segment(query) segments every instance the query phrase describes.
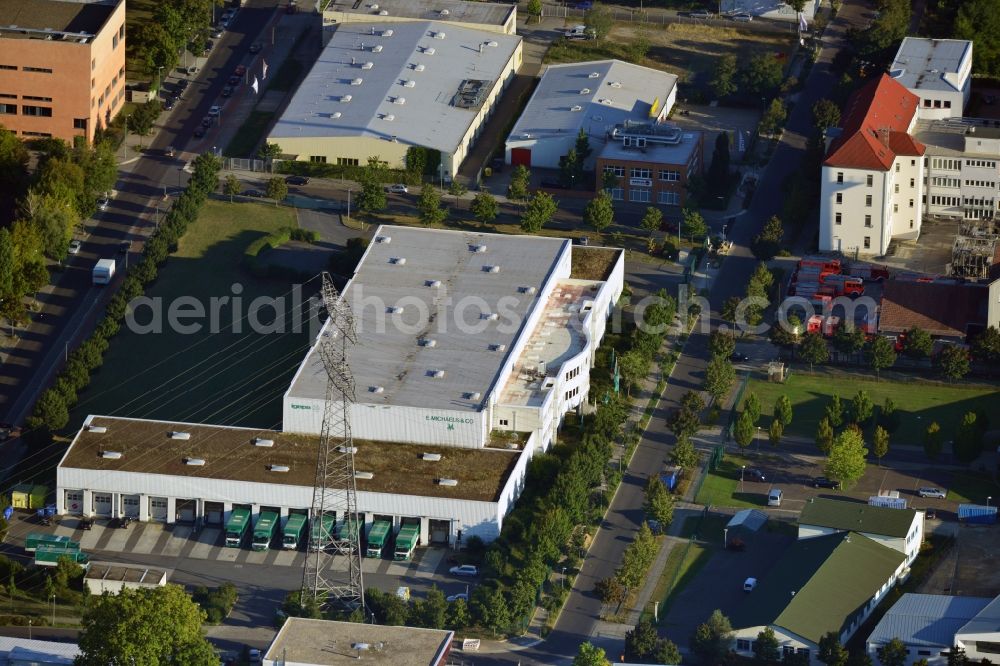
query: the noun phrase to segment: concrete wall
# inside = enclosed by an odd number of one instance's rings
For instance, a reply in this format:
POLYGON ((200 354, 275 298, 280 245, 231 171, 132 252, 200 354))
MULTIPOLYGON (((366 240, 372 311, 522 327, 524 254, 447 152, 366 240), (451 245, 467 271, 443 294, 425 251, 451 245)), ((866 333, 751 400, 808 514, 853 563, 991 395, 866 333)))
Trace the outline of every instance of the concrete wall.
MULTIPOLYGON (((384 22, 393 23, 420 21, 426 21, 428 18, 413 18, 390 15, 382 16, 375 13, 363 13, 334 11, 328 10, 322 14, 325 35, 330 33, 338 24, 355 22, 374 23, 384 22)), ((455 22, 459 27, 475 29, 496 33, 513 35, 516 31, 516 5, 512 5, 512 10, 502 24, 470 22, 455 22)))

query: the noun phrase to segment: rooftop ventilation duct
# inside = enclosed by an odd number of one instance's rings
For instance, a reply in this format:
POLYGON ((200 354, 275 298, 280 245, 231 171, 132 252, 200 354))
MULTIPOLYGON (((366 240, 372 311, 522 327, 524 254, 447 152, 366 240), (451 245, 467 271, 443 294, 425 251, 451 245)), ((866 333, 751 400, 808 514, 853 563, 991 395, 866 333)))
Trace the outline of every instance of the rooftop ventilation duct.
POLYGON ((577 112, 582 111, 582 106, 578 105, 573 105, 570 110, 573 112, 577 112))
POLYGON ((623 83, 616 81, 615 82, 611 82, 609 85, 614 88, 621 88, 623 83))
POLYGON ((379 244, 387 244, 391 243, 391 236, 380 235, 375 238, 375 242, 379 244))
POLYGON ((537 291, 536 287, 532 286, 521 286, 518 288, 518 292, 523 294, 534 295, 537 291))
POLYGON ((172 431, 169 433, 169 437, 174 440, 190 440, 190 433, 177 431, 172 431))
POLYGON ((388 16, 389 14, 390 13, 386 10, 380 10, 378 13, 379 16, 388 16))
POLYGON ((415 86, 415 81, 413 80, 408 80, 404 81, 403 86, 407 88, 414 88, 415 86))
POLYGON ((458 485, 458 480, 454 479, 446 478, 442 478, 437 481, 438 485, 443 486, 454 487, 458 485))
POLYGON ((584 88, 580 90, 580 94, 582 95, 586 95, 591 94, 592 90, 588 88, 584 88))
POLYGON ((389 259, 389 263, 395 265, 405 265, 406 261, 405 257, 392 257, 389 259))
POLYGON ((435 288, 439 288, 441 285, 441 281, 439 280, 426 280, 424 284, 427 287, 435 288))
POLYGON ((445 371, 438 369, 433 369, 428 371, 428 375, 436 379, 441 379, 445 377, 445 371))
POLYGON ((379 53, 383 51, 383 46, 381 45, 376 45, 372 47, 372 52, 377 53, 379 53))
POLYGON ((184 461, 185 465, 192 466, 204 466, 206 461, 200 458, 185 458, 184 461))
POLYGON ((434 38, 439 40, 443 40, 447 37, 445 32, 437 32, 434 34, 434 38))
POLYGON ((370 61, 367 61, 360 66, 364 70, 370 70, 374 67, 374 63, 370 61))
POLYGON ((426 461, 440 461, 442 458, 441 454, 437 453, 423 453, 421 456, 422 459, 426 461))
POLYGON ((330 115, 331 120, 332 119, 338 119, 342 116, 341 112, 335 112, 330 115))
POLYGON ((481 392, 464 392, 463 395, 463 399, 477 401, 481 399, 481 392))
POLYGON ((488 43, 487 41, 487 46, 496 48, 499 45, 497 41, 489 41, 488 43))
POLYGON ((487 249, 486 245, 475 244, 469 246, 469 250, 475 253, 485 253, 487 249))
POLYGON ((274 440, 257 437, 252 442, 254 446, 259 447, 266 448, 270 448, 274 446, 274 440))
POLYGON ((590 79, 596 79, 600 77, 600 74, 597 72, 593 72, 588 75, 589 80, 590 79))
POLYGON ((123 455, 122 452, 116 451, 102 451, 100 454, 101 457, 105 459, 117 460, 122 458, 123 455))
POLYGON ((481 268, 484 272, 493 273, 499 273, 501 269, 499 265, 485 265, 481 268))
POLYGON ((273 464, 268 467, 269 471, 277 473, 286 473, 290 471, 290 467, 287 465, 279 465, 273 464))
POLYGON ((418 72, 422 72, 426 69, 424 64, 417 64, 414 66, 414 70, 418 72))
POLYGON ((501 343, 496 343, 489 345, 489 350, 497 352, 502 352, 506 350, 506 345, 501 343))
POLYGON ((386 29, 382 34, 383 37, 392 37, 394 33, 393 29, 386 29))
POLYGON ((383 117, 384 121, 391 122, 395 120, 395 116, 392 114, 385 114, 383 117))
POLYGON ((101 426, 89 425, 86 430, 93 433, 102 434, 107 432, 107 427, 101 426))
POLYGON ((360 78, 356 78, 352 79, 351 84, 353 86, 361 86, 363 83, 363 79, 359 77, 360 78))
POLYGON ((369 392, 376 394, 380 394, 384 392, 384 387, 382 386, 370 386, 369 388, 369 392))
POLYGON ((436 340, 431 338, 422 338, 418 340, 419 346, 432 348, 436 347, 436 340))
POLYGON ((347 453, 356 454, 358 450, 357 447, 347 447, 341 446, 337 447, 337 451, 341 453, 347 453))
POLYGON ((393 104, 398 105, 405 105, 406 101, 407 100, 403 97, 395 97, 393 100, 393 104))
POLYGON ((348 94, 341 96, 341 102, 347 103, 351 102, 352 98, 352 95, 348 94))
POLYGON ((485 320, 494 321, 498 319, 498 313, 484 312, 480 316, 480 320, 485 320))
POLYGON ((449 16, 451 12, 447 9, 441 9, 439 13, 440 16, 449 16))
POLYGON ((434 55, 436 52, 434 48, 433 47, 429 47, 424 49, 423 53, 427 55, 434 55))
POLYGON ((399 306, 387 306, 386 309, 386 313, 391 314, 399 314, 403 312, 403 308, 399 306))
POLYGON ((355 479, 364 480, 369 480, 374 477, 374 473, 366 471, 355 471, 355 479))

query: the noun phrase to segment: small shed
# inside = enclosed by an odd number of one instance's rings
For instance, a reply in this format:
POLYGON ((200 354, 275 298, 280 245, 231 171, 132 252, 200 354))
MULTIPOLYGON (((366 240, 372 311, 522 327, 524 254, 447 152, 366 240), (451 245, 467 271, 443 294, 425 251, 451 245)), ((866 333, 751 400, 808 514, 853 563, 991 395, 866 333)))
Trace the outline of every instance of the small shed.
POLYGON ((768 521, 768 515, 761 511, 753 509, 746 509, 737 512, 724 528, 724 547, 731 548, 742 549, 744 541, 740 536, 748 536, 759 531, 768 521))
POLYGON ((153 588, 165 586, 167 582, 167 571, 138 565, 130 565, 102 562, 91 562, 85 576, 85 583, 92 594, 101 594, 105 592, 115 594, 126 588, 131 589, 153 588))
POLYGON ((768 363, 768 380, 771 382, 780 383, 784 383, 787 378, 788 370, 784 363, 777 361, 772 361, 768 363))
POLYGON ((16 509, 34 509, 43 508, 48 491, 47 487, 43 485, 25 484, 18 484, 11 489, 11 506, 16 509))

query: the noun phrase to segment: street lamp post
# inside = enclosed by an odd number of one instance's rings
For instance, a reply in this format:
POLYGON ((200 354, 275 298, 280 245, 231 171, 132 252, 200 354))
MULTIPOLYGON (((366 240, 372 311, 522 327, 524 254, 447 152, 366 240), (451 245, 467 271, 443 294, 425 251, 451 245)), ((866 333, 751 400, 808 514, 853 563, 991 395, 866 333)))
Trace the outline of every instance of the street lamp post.
POLYGON ((52 596, 51 594, 52 608, 52 621, 51 626, 55 627, 55 602, 56 598, 54 594, 52 596))
POLYGON ((162 73, 163 66, 158 66, 157 85, 156 89, 157 91, 157 99, 161 98, 160 97, 160 90, 162 86, 162 77, 161 73, 162 73))
POLYGON ((122 143, 123 153, 122 157, 123 161, 127 158, 127 145, 128 129, 129 119, 131 114, 125 116, 125 132, 124 139, 122 143))
POLYGON ((742 465, 741 469, 740 484, 740 492, 742 493, 744 489, 744 472, 745 474, 746 465, 742 465))
POLYGON ((728 528, 724 528, 724 544, 723 542, 724 549, 726 549, 728 544, 728 528))
POLYGON ((988 509, 990 507, 990 503, 992 499, 992 496, 988 496, 986 500, 986 505, 988 509))
POLYGON ((562 567, 561 572, 562 570, 561 587, 564 588, 565 586, 565 577, 566 567, 562 567))

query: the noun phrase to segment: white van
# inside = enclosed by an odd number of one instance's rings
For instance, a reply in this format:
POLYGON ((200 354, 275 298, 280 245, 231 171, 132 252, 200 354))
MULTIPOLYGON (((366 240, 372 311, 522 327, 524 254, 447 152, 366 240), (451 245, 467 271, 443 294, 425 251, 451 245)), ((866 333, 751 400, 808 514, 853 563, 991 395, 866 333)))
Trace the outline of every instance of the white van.
POLYGON ((772 507, 776 507, 781 506, 782 498, 783 494, 781 489, 777 488, 772 488, 768 495, 767 505, 772 507))

